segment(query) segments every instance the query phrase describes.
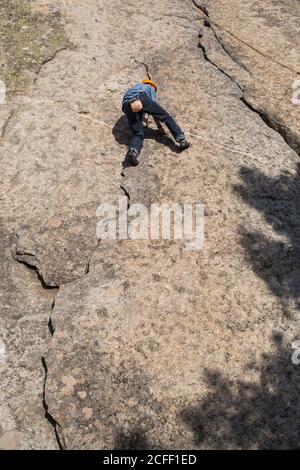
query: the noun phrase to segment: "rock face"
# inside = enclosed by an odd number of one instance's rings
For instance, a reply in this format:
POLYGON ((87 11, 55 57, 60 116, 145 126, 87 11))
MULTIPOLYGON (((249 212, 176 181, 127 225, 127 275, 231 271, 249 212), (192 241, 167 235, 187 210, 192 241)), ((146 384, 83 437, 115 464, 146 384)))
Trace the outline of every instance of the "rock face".
MULTIPOLYGON (((259 114, 266 123, 280 133, 287 142, 296 152, 300 153, 299 128, 299 107, 293 101, 293 83, 300 78, 299 61, 299 41, 300 15, 299 2, 292 0, 281 2, 275 0, 269 1, 263 6, 258 1, 229 2, 225 0, 200 2, 196 0, 195 2, 206 25, 202 30, 203 36, 200 43, 208 60, 213 63, 237 82, 243 91, 243 101, 252 109, 259 114)), ((299 105, 299 91, 297 100, 299 105)))
MULTIPOLYGON (((45 39, 37 38, 44 54, 39 66, 31 68, 23 57, 20 74, 26 78, 26 90, 18 88, 24 79, 16 81, 5 105, 0 105, 2 198, 1 256, 2 296, 0 359, 1 383, 1 421, 0 448, 134 449, 139 448, 299 448, 299 367, 291 362, 293 340, 299 339, 299 160, 300 134, 298 129, 300 104, 292 99, 293 84, 299 77, 299 2, 256 1, 181 1, 149 2, 92 0, 84 4, 67 0, 52 2, 38 0, 31 2, 29 15, 45 15, 45 39), (185 251, 183 242, 162 240, 96 240, 97 208, 103 201, 114 205, 126 193, 129 207, 134 203, 198 203, 205 204, 205 242, 201 251, 185 251), (120 108, 122 95, 131 84, 149 75, 159 83, 159 101, 175 116, 193 145, 186 152, 178 153, 170 137, 160 137, 154 129, 148 129, 139 167, 122 169, 122 161, 130 134, 120 108), (55 40, 47 44, 47 31, 55 40)), ((14 52, 6 48, 4 57, 9 65, 14 52)), ((34 30, 32 18, 25 26, 34 30)))

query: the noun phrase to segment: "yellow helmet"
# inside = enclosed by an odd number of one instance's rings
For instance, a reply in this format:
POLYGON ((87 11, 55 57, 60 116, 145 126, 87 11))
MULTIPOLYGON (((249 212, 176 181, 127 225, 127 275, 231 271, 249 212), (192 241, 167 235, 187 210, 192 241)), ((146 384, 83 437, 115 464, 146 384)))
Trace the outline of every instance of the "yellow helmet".
POLYGON ((146 84, 152 85, 155 89, 155 91, 157 91, 157 87, 158 88, 156 83, 151 80, 147 79, 144 80, 143 79, 141 83, 146 84))

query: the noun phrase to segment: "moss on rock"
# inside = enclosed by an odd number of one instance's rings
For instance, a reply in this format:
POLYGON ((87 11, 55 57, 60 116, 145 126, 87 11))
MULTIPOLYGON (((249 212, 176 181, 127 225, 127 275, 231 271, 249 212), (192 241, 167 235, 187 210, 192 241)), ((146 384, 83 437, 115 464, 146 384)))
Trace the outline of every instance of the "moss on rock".
POLYGON ((50 6, 42 11, 34 10, 35 2, 24 0, 0 0, 0 33, 2 40, 2 47, 0 53, 0 79, 4 81, 7 89, 8 95, 12 95, 23 92, 33 79, 33 73, 37 73, 42 64, 54 55, 56 51, 69 45, 69 41, 65 33, 63 17, 60 12, 54 9, 50 6))

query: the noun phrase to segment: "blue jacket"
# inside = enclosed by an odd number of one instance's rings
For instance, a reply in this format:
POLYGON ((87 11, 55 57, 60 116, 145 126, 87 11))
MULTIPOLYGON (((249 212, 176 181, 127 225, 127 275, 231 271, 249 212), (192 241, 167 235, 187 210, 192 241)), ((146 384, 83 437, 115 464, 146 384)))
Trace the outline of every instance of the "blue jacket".
POLYGON ((151 86, 152 85, 139 83, 128 89, 123 98, 123 103, 127 101, 130 101, 137 97, 138 97, 139 93, 146 93, 150 100, 157 102, 156 95, 155 89, 151 86))

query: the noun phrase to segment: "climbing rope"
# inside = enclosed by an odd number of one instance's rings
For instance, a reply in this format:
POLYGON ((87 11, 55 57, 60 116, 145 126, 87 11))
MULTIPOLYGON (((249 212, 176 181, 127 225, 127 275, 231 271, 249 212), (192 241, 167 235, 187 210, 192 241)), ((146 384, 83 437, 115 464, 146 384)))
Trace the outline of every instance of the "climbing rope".
MULTIPOLYGON (((286 69, 295 74, 300 75, 300 72, 294 69, 274 58, 269 56, 265 53, 236 35, 231 31, 226 28, 226 27, 215 21, 204 12, 194 0, 192 0, 195 7, 201 10, 202 14, 200 12, 197 16, 199 20, 205 20, 214 25, 221 30, 243 44, 251 49, 255 52, 261 55, 266 59, 276 64, 281 67, 286 69)), ((195 14, 194 9, 189 1, 190 0, 184 0, 185 5, 189 8, 189 10, 195 14)))
POLYGON ((202 140, 213 145, 214 146, 219 148, 223 150, 229 151, 229 152, 242 155, 251 157, 255 157, 255 155, 248 152, 246 152, 238 150, 225 146, 218 144, 212 140, 204 137, 199 134, 192 133, 188 132, 184 132, 188 135, 202 140))
MULTIPOLYGON (((190 132, 186 132, 186 134, 190 136, 195 138, 200 139, 214 146, 223 150, 228 151, 232 153, 239 154, 245 156, 254 157, 254 155, 248 152, 246 152, 242 151, 218 144, 211 139, 209 139, 199 134, 192 133, 190 132)), ((82 114, 81 116, 85 119, 86 119, 96 124, 102 125, 108 127, 112 130, 112 126, 105 122, 101 120, 96 119, 91 116, 86 114, 82 114)))
MULTIPOLYGON (((76 114, 79 114, 80 117, 93 123, 96 125, 104 126, 112 130, 114 127, 106 122, 94 117, 89 111, 81 111, 72 107, 67 103, 63 101, 57 100, 39 100, 37 104, 59 104, 64 106, 68 109, 76 114)), ((199 139, 216 147, 229 152, 242 155, 251 157, 255 157, 255 155, 250 153, 251 152, 246 152, 229 147, 220 145, 213 140, 199 134, 188 132, 184 132, 188 135, 194 138, 199 139)), ((28 101, 28 102, 22 104, 27 106, 30 105, 36 105, 36 103, 28 101)))
MULTIPOLYGON (((195 138, 200 139, 208 143, 212 144, 212 145, 221 149, 229 152, 246 156, 254 157, 254 155, 248 152, 246 152, 242 151, 218 144, 211 139, 209 139, 199 134, 197 134, 189 132, 184 132, 188 135, 195 138)), ((112 126, 105 122, 101 120, 94 118, 88 114, 81 114, 81 116, 85 119, 90 121, 96 124, 102 125, 108 127, 112 130, 112 126)))

